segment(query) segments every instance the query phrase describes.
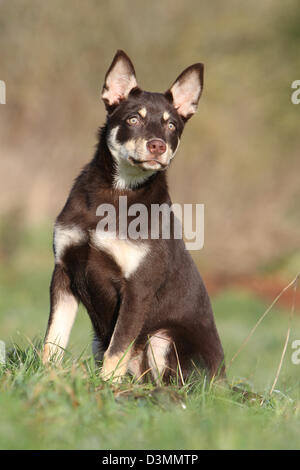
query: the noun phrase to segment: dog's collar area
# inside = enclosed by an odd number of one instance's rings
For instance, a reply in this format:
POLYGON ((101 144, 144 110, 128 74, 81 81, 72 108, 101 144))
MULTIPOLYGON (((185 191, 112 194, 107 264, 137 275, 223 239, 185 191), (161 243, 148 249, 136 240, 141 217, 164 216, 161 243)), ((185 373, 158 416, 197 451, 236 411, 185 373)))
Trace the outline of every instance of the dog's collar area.
POLYGON ((126 189, 136 189, 144 183, 151 177, 155 175, 156 170, 144 169, 140 166, 134 165, 125 160, 120 160, 115 164, 114 187, 117 189, 123 190, 126 189))

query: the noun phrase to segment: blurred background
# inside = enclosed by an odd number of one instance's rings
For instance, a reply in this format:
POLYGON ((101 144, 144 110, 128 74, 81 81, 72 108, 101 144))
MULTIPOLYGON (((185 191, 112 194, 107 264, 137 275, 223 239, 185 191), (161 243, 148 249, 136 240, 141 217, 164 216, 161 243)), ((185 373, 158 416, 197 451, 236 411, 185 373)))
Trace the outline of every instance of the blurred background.
MULTIPOLYGON (((291 103, 291 83, 300 77, 300 3, 296 0, 270 0, 243 2, 238 0, 214 1, 187 0, 183 2, 126 0, 53 0, 49 2, 34 0, 0 0, 0 79, 6 82, 6 105, 0 105, 0 339, 16 338, 17 331, 29 337, 43 334, 48 314, 48 288, 52 267, 51 239, 53 222, 65 201, 73 180, 84 164, 93 157, 97 128, 103 123, 105 115, 100 96, 104 76, 117 48, 124 49, 134 62, 139 83, 146 90, 165 91, 185 67, 199 60, 205 64, 205 86, 198 113, 187 125, 180 149, 169 173, 171 195, 175 203, 205 203, 205 247, 199 252, 193 254, 212 296, 217 318, 226 347, 230 350, 239 345, 264 308, 300 270, 299 232, 300 226, 300 136, 299 131, 300 107, 291 103)), ((284 338, 287 316, 280 314, 274 320, 274 350, 278 354, 284 338)), ((83 345, 90 339, 86 316, 81 314, 72 341, 83 345)), ((293 292, 287 292, 279 307, 286 313, 292 302, 293 292)), ((296 309, 300 310, 299 295, 296 299, 296 309)))

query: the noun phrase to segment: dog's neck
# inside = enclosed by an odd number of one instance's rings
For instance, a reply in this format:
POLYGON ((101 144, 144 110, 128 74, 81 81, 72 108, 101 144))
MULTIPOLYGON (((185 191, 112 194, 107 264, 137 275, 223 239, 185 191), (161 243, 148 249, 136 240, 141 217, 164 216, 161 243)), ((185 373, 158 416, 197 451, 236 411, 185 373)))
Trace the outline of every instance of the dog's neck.
POLYGON ((119 191, 136 191, 140 189, 153 184, 157 181, 159 185, 165 185, 167 188, 166 176, 166 172, 144 171, 138 168, 132 166, 126 162, 121 160, 117 162, 108 146, 107 139, 108 128, 106 124, 100 129, 99 136, 99 141, 94 159, 95 164, 98 168, 101 181, 104 187, 119 191))
POLYGON ((155 171, 147 170, 141 170, 141 169, 131 165, 126 160, 121 159, 116 163, 115 167, 114 184, 115 188, 120 190, 129 189, 133 190, 143 185, 149 178, 154 176, 156 173, 155 171))

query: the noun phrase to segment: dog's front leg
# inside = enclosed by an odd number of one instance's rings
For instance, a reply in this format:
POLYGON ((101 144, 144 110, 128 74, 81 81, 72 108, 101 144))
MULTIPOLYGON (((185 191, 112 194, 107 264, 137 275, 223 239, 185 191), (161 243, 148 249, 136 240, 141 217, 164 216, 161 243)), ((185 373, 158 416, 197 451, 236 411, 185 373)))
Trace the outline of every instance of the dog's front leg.
POLYGON ((66 348, 71 330, 77 313, 78 303, 70 288, 70 279, 63 266, 57 264, 55 267, 52 278, 50 292, 50 300, 51 306, 44 346, 43 355, 43 361, 45 365, 50 359, 61 362, 65 348, 66 348))
POLYGON ((137 286, 134 288, 126 288, 122 300, 118 317, 112 337, 109 346, 104 355, 103 366, 101 372, 101 377, 105 380, 111 379, 116 382, 120 382, 127 371, 129 361, 131 357, 133 346, 143 324, 144 317, 150 301, 150 296, 141 296, 137 286))

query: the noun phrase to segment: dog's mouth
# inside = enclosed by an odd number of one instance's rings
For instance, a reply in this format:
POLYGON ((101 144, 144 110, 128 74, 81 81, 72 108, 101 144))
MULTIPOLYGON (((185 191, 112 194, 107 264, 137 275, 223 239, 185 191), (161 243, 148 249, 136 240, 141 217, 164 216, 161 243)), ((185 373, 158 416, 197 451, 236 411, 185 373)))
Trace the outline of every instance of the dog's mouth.
POLYGON ((146 160, 138 160, 130 156, 129 158, 128 156, 128 161, 134 166, 146 167, 147 169, 153 167, 153 169, 158 170, 162 170, 166 169, 168 165, 163 163, 158 160, 154 159, 146 160))

